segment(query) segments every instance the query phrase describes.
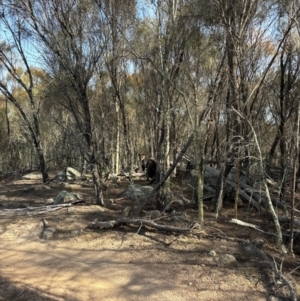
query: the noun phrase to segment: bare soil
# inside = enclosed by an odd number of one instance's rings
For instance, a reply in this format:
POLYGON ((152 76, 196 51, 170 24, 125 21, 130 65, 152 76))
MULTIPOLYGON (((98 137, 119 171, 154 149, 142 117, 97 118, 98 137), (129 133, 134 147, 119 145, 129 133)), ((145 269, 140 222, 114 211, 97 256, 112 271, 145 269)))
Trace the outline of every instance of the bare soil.
MULTIPOLYGON (((283 261, 276 247, 274 236, 265 234, 253 229, 227 222, 233 217, 233 205, 230 201, 225 204, 220 218, 216 222, 210 201, 205 204, 205 225, 196 228, 188 234, 180 234, 159 231, 148 227, 128 225, 112 229, 99 229, 88 227, 96 219, 106 221, 121 217, 123 209, 135 202, 123 196, 129 184, 126 180, 116 183, 110 183, 105 195, 107 206, 102 208, 93 204, 93 187, 87 184, 51 182, 47 187, 39 181, 27 180, 16 177, 2 180, 0 190, 0 300, 34 300, 39 301, 70 300, 74 301, 89 300, 121 301, 142 300, 162 300, 166 301, 195 300, 289 300, 289 292, 279 279, 274 278, 270 268, 263 259, 249 247, 249 243, 260 238, 266 242, 261 249, 274 261, 291 282, 299 299, 300 285, 299 254, 285 256, 283 261), (12 210, 18 208, 45 206, 46 199, 55 197, 62 189, 82 194, 84 203, 46 213, 12 210), (55 231, 53 239, 43 239, 42 235, 44 228, 43 217, 55 231), (227 265, 223 261, 225 253, 232 255, 237 259, 234 263, 227 265)), ((176 216, 169 214, 160 218, 155 222, 180 227, 189 227, 197 221, 197 211, 194 205, 184 207, 175 205, 176 216)), ((271 233, 275 231, 272 221, 268 215, 249 210, 247 205, 239 207, 238 219, 255 224, 265 231, 271 233)), ((141 179, 134 182, 146 186, 145 180, 141 179)), ((175 181, 174 190, 183 185, 175 181)), ((145 210, 153 209, 155 205, 151 204, 145 210)))

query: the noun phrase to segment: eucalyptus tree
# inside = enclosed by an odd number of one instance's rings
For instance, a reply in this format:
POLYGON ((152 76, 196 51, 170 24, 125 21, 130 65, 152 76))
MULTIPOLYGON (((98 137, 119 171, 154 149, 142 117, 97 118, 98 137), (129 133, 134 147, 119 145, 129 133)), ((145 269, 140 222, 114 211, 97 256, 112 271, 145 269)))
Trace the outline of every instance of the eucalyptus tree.
POLYGON ((1 70, 0 91, 5 97, 16 109, 20 115, 29 134, 29 138, 33 144, 37 154, 42 175, 44 184, 49 180, 48 175, 43 146, 40 127, 40 111, 41 99, 39 92, 36 88, 37 84, 27 47, 28 40, 31 38, 25 21, 19 14, 15 14, 11 1, 3 1, 1 5, 0 20, 1 26, 5 33, 0 44, 0 66, 1 70), (17 97, 16 90, 25 92, 23 97, 17 97))
POLYGON ((290 206, 286 210, 290 207, 290 243, 289 247, 291 252, 293 252, 294 234, 295 196, 297 176, 299 172, 299 114, 300 110, 299 79, 299 65, 300 67, 299 56, 300 47, 299 40, 300 33, 299 20, 299 14, 300 12, 299 1, 295 0, 289 0, 287 1, 278 1, 278 24, 277 28, 278 35, 285 35, 286 37, 280 48, 280 54, 277 66, 274 72, 274 84, 271 82, 270 86, 273 93, 272 102, 270 102, 270 106, 274 123, 277 127, 277 131, 273 138, 273 142, 267 157, 267 162, 269 165, 274 164, 279 165, 281 170, 281 184, 280 188, 279 199, 285 202, 287 198, 285 191, 287 187, 287 181, 290 185, 290 206), (288 32, 284 28, 292 28, 288 32), (279 162, 275 158, 278 153, 279 162), (279 145, 279 152, 276 151, 279 145))
MULTIPOLYGON (((272 10, 271 5, 277 1, 253 1, 243 0, 234 2, 225 0, 212 2, 212 11, 216 13, 215 18, 209 21, 218 24, 224 28, 225 32, 225 48, 227 60, 227 72, 228 82, 226 104, 226 112, 227 144, 229 146, 227 150, 227 160, 220 179, 225 178, 232 167, 236 163, 237 171, 237 184, 239 178, 238 173, 241 160, 242 158, 246 166, 250 163, 248 159, 252 154, 252 158, 256 158, 256 162, 252 161, 258 168, 259 178, 265 188, 268 201, 268 206, 276 227, 277 241, 283 253, 287 252, 286 251, 283 244, 280 226, 277 215, 273 207, 265 179, 265 172, 263 162, 264 158, 261 149, 263 142, 258 138, 257 134, 260 130, 260 125, 254 122, 257 117, 261 112, 257 113, 255 110, 261 111, 261 102, 260 94, 263 86, 267 79, 271 69, 276 68, 277 58, 280 53, 281 49, 290 33, 299 13, 299 9, 294 11, 287 17, 282 32, 276 41, 271 37, 267 38, 267 43, 262 39, 267 37, 269 32, 265 26, 274 27, 274 19, 272 13, 277 13, 276 9, 272 10), (275 43, 274 52, 264 62, 260 59, 253 60, 252 53, 259 53, 259 48, 264 44, 268 45, 268 43, 275 43), (251 145, 255 145, 250 153, 251 145)), ((222 205, 222 191, 219 189, 216 194, 216 205, 215 209, 217 214, 222 205)), ((236 187, 236 199, 238 196, 238 184, 236 187)))
MULTIPOLYGON (((178 86, 181 80, 181 73, 182 67, 186 59, 185 54, 186 43, 189 35, 188 20, 184 18, 184 13, 186 1, 180 0, 159 0, 157 1, 152 1, 148 8, 149 15, 139 17, 136 34, 133 38, 133 42, 131 50, 135 58, 136 69, 140 77, 142 82, 146 83, 144 90, 139 96, 140 103, 144 102, 147 107, 147 117, 152 125, 149 131, 149 138, 148 147, 159 162, 160 162, 162 176, 170 166, 170 159, 172 155, 171 149, 176 143, 177 129, 176 122, 177 116, 182 114, 178 102, 181 97, 178 86), (147 47, 142 47, 141 43, 145 37, 147 40, 147 47)), ((169 182, 167 181, 164 186, 164 197, 168 198, 169 182)))
POLYGON ((6 170, 7 165, 5 161, 6 152, 8 148, 9 138, 8 140, 10 133, 10 122, 8 116, 8 102, 5 98, 5 97, 1 96, 0 99, 0 134, 2 138, 0 142, 0 151, 1 149, 0 156, 0 169, 2 172, 6 170))
POLYGON ((101 170, 101 162, 98 161, 97 144, 95 137, 93 118, 90 104, 91 96, 91 88, 93 85, 96 69, 103 54, 103 49, 97 38, 101 33, 102 30, 97 7, 94 1, 57 1, 53 0, 47 1, 39 0, 41 1, 22 0, 17 2, 15 6, 16 12, 25 19, 30 24, 31 32, 40 44, 40 48, 43 55, 44 62, 53 78, 53 83, 61 92, 59 96, 67 109, 72 113, 78 129, 83 139, 87 156, 88 163, 92 166, 92 173, 95 192, 95 200, 97 204, 104 205, 102 190, 103 186, 100 176, 101 170))
MULTIPOLYGON (((241 144, 247 133, 244 133, 243 125, 240 120, 238 115, 232 113, 231 109, 245 112, 244 104, 246 103, 248 97, 247 69, 245 63, 249 54, 248 49, 248 43, 249 32, 253 23, 257 16, 259 1, 240 0, 235 2, 226 1, 218 1, 217 10, 219 14, 219 24, 224 28, 225 36, 224 42, 227 61, 227 69, 228 83, 226 101, 226 110, 227 120, 226 124, 227 154, 227 160, 221 176, 226 178, 234 164, 236 164, 238 175, 241 161, 242 151, 241 144)), ((216 212, 222 207, 222 189, 220 189, 216 195, 216 204, 215 208, 216 212)), ((236 190, 238 196, 238 184, 236 190)))
POLYGON ((284 201, 284 197, 289 175, 289 172, 291 165, 288 158, 292 155, 289 152, 292 136, 290 135, 291 129, 293 125, 292 121, 296 115, 297 110, 299 93, 298 90, 300 70, 299 51, 299 47, 292 36, 283 43, 279 60, 278 72, 274 72, 274 80, 269 82, 270 92, 270 97, 273 101, 270 104, 270 112, 272 112, 272 118, 277 127, 277 131, 268 154, 268 168, 273 164, 276 166, 280 166, 280 176, 282 183, 279 197, 280 201, 284 201), (278 159, 276 161, 276 151, 279 145, 278 159), (275 162, 279 160, 279 164, 275 162))
MULTIPOLYGON (((225 138, 226 149, 223 151, 223 158, 218 158, 216 162, 225 161, 220 177, 220 184, 215 197, 215 209, 216 213, 221 209, 222 205, 223 192, 222 187, 223 179, 226 178, 233 166, 236 165, 237 171, 237 182, 239 178, 238 173, 242 162, 245 169, 249 169, 249 161, 251 149, 251 144, 249 140, 250 128, 246 122, 242 122, 239 115, 234 113, 235 110, 241 112, 254 122, 258 115, 259 109, 259 93, 263 80, 265 63, 259 56, 264 43, 262 40, 266 34, 266 26, 272 24, 273 19, 271 17, 274 10, 271 10, 274 1, 263 1, 257 0, 253 1, 245 0, 234 1, 227 0, 213 1, 208 4, 202 0, 196 0, 199 6, 198 13, 199 20, 203 22, 208 29, 218 29, 220 38, 223 44, 224 63, 221 68, 219 78, 214 85, 218 84, 218 89, 210 88, 214 93, 214 102, 219 101, 219 114, 214 115, 222 118, 220 132, 225 138)), ((236 190, 236 198, 238 195, 238 184, 236 190)), ((265 68, 270 68, 270 65, 265 68)))
POLYGON ((115 172, 118 173, 120 165, 120 144, 122 139, 124 142, 123 165, 131 165, 133 158, 130 134, 130 125, 128 115, 129 111, 128 107, 129 103, 126 86, 130 72, 129 67, 129 57, 127 41, 132 30, 133 18, 136 14, 136 10, 135 1, 128 0, 122 2, 115 0, 95 0, 99 10, 99 14, 101 15, 102 29, 101 33, 98 37, 99 41, 103 46, 105 54, 104 59, 104 65, 99 65, 99 71, 103 73, 104 67, 109 76, 111 88, 111 96, 115 106, 116 118, 116 123, 115 128, 116 132, 115 145, 115 172), (124 137, 121 137, 121 132, 124 137))
POLYGON ((170 164, 170 159, 172 142, 171 131, 172 119, 176 110, 174 104, 176 101, 177 87, 176 83, 180 75, 182 64, 185 58, 184 53, 185 51, 187 34, 185 23, 182 22, 182 12, 181 10, 184 4, 184 1, 164 1, 158 0, 155 4, 155 10, 157 18, 157 24, 154 30, 155 30, 157 54, 155 67, 157 71, 157 77, 160 84, 157 88, 157 93, 159 101, 159 105, 158 109, 160 113, 160 131, 157 143, 158 160, 163 162, 163 174, 170 164))
POLYGON ((152 17, 150 18, 144 17, 137 20, 136 19, 135 28, 129 41, 130 49, 133 55, 133 73, 131 79, 131 86, 136 104, 136 108, 138 119, 137 129, 140 131, 140 139, 138 139, 139 151, 147 154, 147 156, 157 158, 157 146, 159 138, 159 131, 161 118, 160 105, 158 97, 158 88, 161 84, 154 66, 156 65, 157 53, 157 49, 156 36, 154 35, 153 24, 154 21, 152 17), (148 44, 144 44, 146 40, 148 44))
MULTIPOLYGON (((273 124, 276 126, 276 131, 273 136, 273 140, 267 154, 267 170, 268 172, 272 165, 280 167, 280 174, 281 182, 279 199, 283 201, 287 182, 288 182, 289 170, 291 166, 289 159, 295 156, 290 153, 293 136, 290 135, 291 128, 293 127, 298 105, 298 92, 300 63, 299 60, 299 46, 297 29, 293 28, 287 35, 280 48, 280 52, 278 56, 278 60, 273 72, 273 77, 268 83, 267 87, 270 95, 269 110, 273 124)), ((297 1, 286 1, 278 3, 278 11, 276 35, 279 36, 285 34, 286 25, 289 21, 290 16, 294 15, 297 16, 298 5, 297 1)))

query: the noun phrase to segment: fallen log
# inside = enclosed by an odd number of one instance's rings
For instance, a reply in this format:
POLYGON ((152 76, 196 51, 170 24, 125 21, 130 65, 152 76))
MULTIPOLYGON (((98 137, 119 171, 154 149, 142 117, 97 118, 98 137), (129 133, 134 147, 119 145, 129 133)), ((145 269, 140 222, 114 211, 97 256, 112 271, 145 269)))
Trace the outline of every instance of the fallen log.
POLYGON ((231 223, 235 223, 235 224, 251 228, 268 235, 274 235, 273 233, 267 232, 266 232, 261 229, 256 225, 250 223, 244 222, 240 220, 236 219, 230 219, 229 222, 231 223))
POLYGON ((0 210, 0 215, 10 215, 8 214, 21 215, 25 214, 28 215, 34 215, 46 213, 58 210, 63 208, 68 207, 84 202, 84 201, 79 200, 81 201, 75 201, 71 203, 60 204, 54 205, 50 205, 38 207, 34 207, 28 206, 25 208, 8 209, 4 209, 0 210))
MULTIPOLYGON (((244 190, 245 192, 250 194, 253 199, 256 200, 257 204, 261 204, 266 207, 268 206, 267 201, 266 194, 264 190, 258 190, 246 184, 241 182, 240 185, 244 190)), ((278 206, 282 209, 288 208, 288 206, 283 204, 276 199, 271 199, 273 205, 278 206)))
POLYGON ((207 184, 203 184, 204 189, 213 194, 215 194, 215 189, 214 189, 208 185, 207 184))
MULTIPOLYGON (((254 206, 259 212, 261 208, 259 202, 262 199, 256 193, 256 191, 250 186, 240 181, 239 183, 240 183, 239 195, 242 200, 242 201, 247 202, 254 206)), ((206 165, 205 168, 206 172, 213 176, 217 178, 219 175, 219 171, 212 167, 206 165)), ((225 181, 226 184, 231 186, 235 191, 236 188, 236 183, 228 178, 226 178, 225 181)), ((209 191, 212 192, 211 190, 213 189, 209 188, 209 191)), ((205 186, 204 188, 206 189, 209 187, 205 186)))
POLYGON ((175 227, 167 225, 164 225, 158 224, 151 220, 139 219, 132 219, 124 217, 120 218, 116 220, 106 221, 100 221, 96 219, 87 227, 94 228, 100 228, 108 229, 118 227, 124 224, 132 224, 140 226, 146 226, 154 228, 161 231, 171 232, 186 233, 191 231, 191 229, 189 228, 185 228, 175 227))
MULTIPOLYGON (((262 205, 267 208, 267 201, 265 193, 263 190, 258 190, 240 181, 240 184, 239 195, 243 201, 250 203, 252 205, 259 211, 262 209, 262 205)), ((206 170, 211 174, 217 177, 219 173, 218 172, 215 168, 209 166, 205 166, 206 170)), ((236 183, 230 179, 226 178, 225 183, 229 185, 234 189, 236 188, 236 183)), ((271 199, 272 203, 277 206, 280 206, 280 208, 285 208, 285 205, 278 201, 279 200, 271 199)))

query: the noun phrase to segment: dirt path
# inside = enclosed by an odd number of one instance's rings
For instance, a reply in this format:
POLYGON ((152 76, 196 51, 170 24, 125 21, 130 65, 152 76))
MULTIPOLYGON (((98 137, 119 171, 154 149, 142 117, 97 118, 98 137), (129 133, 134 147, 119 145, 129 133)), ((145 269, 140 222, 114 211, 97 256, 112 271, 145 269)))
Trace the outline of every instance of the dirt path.
MULTIPOLYGON (((71 210, 67 208, 45 215, 51 226, 57 229, 55 237, 51 240, 40 239, 43 227, 41 215, 17 215, 10 216, 0 215, 0 301, 22 300, 68 300, 72 301, 99 300, 112 301, 155 300, 174 301, 186 300, 190 301, 197 300, 266 300, 271 291, 266 284, 270 279, 264 263, 252 253, 247 251, 247 245, 237 241, 225 233, 236 231, 242 235, 257 235, 249 230, 241 229, 234 225, 225 225, 217 224, 207 218, 206 226, 199 232, 185 236, 167 233, 160 233, 152 229, 133 227, 124 227, 114 230, 103 230, 87 229, 87 225, 96 217, 103 218, 114 211, 110 209, 97 211, 95 206, 81 206, 71 210), (228 253, 238 259, 236 263, 229 265, 223 264, 221 258, 228 253), (216 252, 216 256, 211 255, 212 250, 216 252)), ((1 185, 0 191, 4 206, 13 201, 19 203, 31 201, 36 204, 40 199, 40 191, 33 192, 29 196, 22 192, 17 196, 11 187, 1 185)), ((53 190, 44 190, 44 200, 58 192, 53 190)), ((119 208, 114 214, 120 215, 119 208)))
POLYGON ((164 248, 155 236, 145 237, 133 233, 109 232, 89 239, 73 238, 66 241, 48 241, 32 240, 16 238, 11 240, 1 239, 0 257, 1 261, 1 291, 5 297, 0 300, 38 300, 139 300, 265 300, 265 289, 260 285, 256 287, 257 278, 253 282, 248 274, 254 269, 249 267, 245 274, 233 269, 219 267, 208 255, 204 253, 202 244, 207 244, 207 240, 202 242, 195 239, 192 244, 198 251, 185 247, 185 240, 178 238, 173 247, 164 248), (201 260, 201 256, 207 257, 201 260))

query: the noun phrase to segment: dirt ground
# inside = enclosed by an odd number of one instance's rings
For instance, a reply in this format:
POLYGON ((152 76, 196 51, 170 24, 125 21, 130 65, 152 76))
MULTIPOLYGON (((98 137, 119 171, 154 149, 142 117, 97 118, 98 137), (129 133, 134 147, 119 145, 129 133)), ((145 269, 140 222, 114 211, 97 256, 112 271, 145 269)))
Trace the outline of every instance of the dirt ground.
MULTIPOLYGON (((275 246, 274 236, 228 222, 233 216, 233 203, 225 203, 221 216, 216 223, 210 202, 205 203, 205 224, 201 227, 197 227, 187 234, 182 234, 159 231, 152 228, 133 225, 125 225, 112 229, 100 229, 88 227, 95 219, 106 221, 121 218, 123 209, 134 202, 123 195, 129 184, 126 180, 110 184, 104 196, 107 204, 105 209, 93 204, 93 187, 88 184, 51 182, 47 187, 38 180, 26 180, 16 177, 3 180, 0 185, 0 300, 38 300, 44 301, 69 300, 75 301, 94 300, 117 301, 146 300, 162 300, 166 301, 195 300, 289 300, 289 291, 282 281, 273 276, 270 268, 249 242, 254 242, 262 238, 265 243, 261 248, 291 282, 298 298, 300 294, 300 282, 299 255, 285 257, 283 261, 275 246), (54 198, 62 190, 80 193, 83 197, 84 203, 43 213, 27 208, 44 206, 49 198, 54 198), (48 222, 49 226, 55 230, 53 237, 48 239, 43 238, 44 225, 43 218, 48 222), (225 259, 233 255, 236 260, 228 264, 225 259)), ((176 214, 167 214, 157 219, 156 222, 184 228, 193 225, 197 219, 197 211, 193 205, 183 207, 178 205, 174 207, 176 214)), ((246 205, 239 208, 239 219, 256 225, 268 233, 275 232, 270 216, 252 211, 246 205)), ((145 179, 134 181, 142 185, 146 185, 145 179)), ((173 187, 183 189, 178 181, 173 187)), ((151 203, 146 209, 153 209, 151 203)))

